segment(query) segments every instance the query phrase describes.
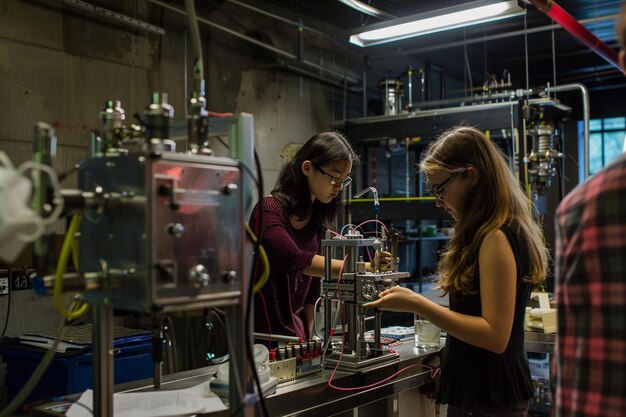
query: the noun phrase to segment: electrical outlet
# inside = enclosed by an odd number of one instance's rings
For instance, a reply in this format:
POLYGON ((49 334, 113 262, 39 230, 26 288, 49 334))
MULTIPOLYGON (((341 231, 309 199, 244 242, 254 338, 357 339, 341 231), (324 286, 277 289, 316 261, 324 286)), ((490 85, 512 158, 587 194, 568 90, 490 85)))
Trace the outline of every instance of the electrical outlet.
POLYGON ((5 295, 9 293, 9 278, 7 277, 0 277, 0 295, 5 295))

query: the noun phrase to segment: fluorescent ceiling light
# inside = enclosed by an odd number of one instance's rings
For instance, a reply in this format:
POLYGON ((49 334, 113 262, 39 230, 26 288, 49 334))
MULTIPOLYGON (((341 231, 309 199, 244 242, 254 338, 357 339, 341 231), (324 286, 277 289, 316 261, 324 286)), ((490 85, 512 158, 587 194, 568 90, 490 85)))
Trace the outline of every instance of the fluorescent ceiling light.
POLYGON ((486 0, 480 0, 433 11, 386 21, 362 27, 355 31, 350 38, 351 43, 364 47, 408 38, 432 33, 494 21, 524 14, 527 11, 519 6, 517 0, 502 1, 486 0))
POLYGON ((388 13, 384 12, 358 0, 338 0, 339 2, 360 12, 368 15, 380 18, 384 18, 393 19, 397 17, 388 13))

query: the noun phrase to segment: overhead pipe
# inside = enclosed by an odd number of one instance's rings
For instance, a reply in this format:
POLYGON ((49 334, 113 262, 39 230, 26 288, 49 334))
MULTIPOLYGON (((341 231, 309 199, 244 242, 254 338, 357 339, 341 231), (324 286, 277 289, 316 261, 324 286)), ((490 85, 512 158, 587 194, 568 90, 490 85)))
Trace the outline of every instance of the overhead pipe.
MULTIPOLYGON (((339 72, 305 59, 298 59, 297 55, 280 49, 252 37, 238 32, 220 25, 201 17, 196 17, 197 21, 213 28, 228 34, 234 37, 252 44, 277 54, 286 60, 286 67, 291 70, 294 68, 294 64, 300 64, 307 67, 335 77, 343 81, 344 79, 350 83, 355 85, 360 84, 360 80, 348 76, 339 72)), ((146 0, 149 2, 157 5, 167 10, 180 14, 184 16, 188 16, 186 11, 171 5, 161 0, 146 0)), ((303 70, 303 73, 310 73, 306 70, 303 70)))
POLYGON ((337 0, 341 3, 362 13, 371 16, 381 19, 393 19, 398 17, 394 15, 386 12, 385 12, 359 0, 337 0))
POLYGON ((625 70, 618 64, 617 52, 612 49, 587 29, 578 21, 555 2, 552 0, 529 0, 532 4, 549 17, 559 24, 572 35, 612 65, 626 74, 625 70))
POLYGON ((118 13, 108 9, 80 0, 59 0, 63 3, 78 9, 86 13, 92 14, 104 20, 111 20, 121 24, 127 25, 139 30, 141 30, 159 35, 164 35, 165 31, 163 28, 152 25, 148 23, 123 14, 118 13))
POLYGON ((239 6, 266 16, 276 20, 278 20, 290 25, 295 26, 300 30, 304 30, 325 38, 339 46, 344 46, 345 42, 340 42, 332 36, 331 36, 326 33, 321 31, 302 24, 301 22, 296 22, 265 10, 242 2, 237 0, 226 0, 239 6))
MULTIPOLYGON (((275 53, 280 56, 289 60, 297 60, 297 55, 281 50, 256 39, 225 27, 203 18, 197 16, 197 21, 202 23, 214 29, 216 29, 229 34, 234 37, 245 41, 275 53)), ((182 15, 188 17, 188 15, 186 11, 176 6, 171 5, 161 0, 146 0, 149 2, 157 5, 165 9, 182 15)))
POLYGON ((589 94, 585 84, 573 83, 571 84, 566 84, 558 86, 547 86, 545 90, 547 94, 560 92, 580 90, 582 97, 584 127, 584 169, 583 180, 586 180, 589 174, 589 123, 590 119, 589 100, 589 94))
POLYGON ((195 82, 194 91, 200 95, 204 96, 204 79, 203 56, 199 30, 195 7, 195 0, 185 0, 186 9, 188 18, 188 24, 194 57, 193 65, 194 81, 195 82))

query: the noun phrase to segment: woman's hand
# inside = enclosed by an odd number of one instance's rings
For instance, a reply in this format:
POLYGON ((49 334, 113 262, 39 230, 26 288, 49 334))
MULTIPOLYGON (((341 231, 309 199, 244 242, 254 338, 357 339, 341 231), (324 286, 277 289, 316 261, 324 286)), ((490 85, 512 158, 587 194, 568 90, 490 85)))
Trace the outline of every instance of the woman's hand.
POLYGON ((363 304, 362 306, 367 308, 374 307, 378 308, 382 310, 401 312, 417 312, 420 301, 420 295, 407 288, 397 285, 380 293, 378 300, 363 304))
POLYGON ((389 270, 391 266, 391 253, 386 251, 379 251, 381 252, 377 252, 378 260, 380 266, 380 270, 383 271, 389 270))
POLYGON ((391 265, 391 253, 386 251, 376 251, 374 258, 371 262, 366 262, 366 271, 371 272, 385 271, 390 269, 391 265))

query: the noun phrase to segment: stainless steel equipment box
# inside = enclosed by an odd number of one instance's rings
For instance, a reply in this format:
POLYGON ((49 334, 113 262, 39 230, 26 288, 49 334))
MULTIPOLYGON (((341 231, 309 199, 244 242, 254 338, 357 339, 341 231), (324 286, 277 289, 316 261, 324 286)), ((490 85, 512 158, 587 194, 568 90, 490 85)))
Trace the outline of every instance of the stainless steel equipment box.
POLYGON ((244 262, 242 177, 239 162, 233 159, 167 152, 157 154, 143 153, 88 159, 79 164, 79 188, 83 190, 95 190, 102 200, 100 211, 86 209, 80 230, 80 270, 85 273, 99 272, 98 289, 84 291, 81 296, 87 302, 98 305, 108 305, 128 311, 147 312, 181 310, 239 304, 243 293, 244 262))

